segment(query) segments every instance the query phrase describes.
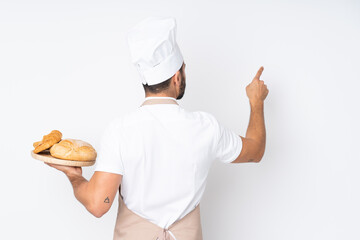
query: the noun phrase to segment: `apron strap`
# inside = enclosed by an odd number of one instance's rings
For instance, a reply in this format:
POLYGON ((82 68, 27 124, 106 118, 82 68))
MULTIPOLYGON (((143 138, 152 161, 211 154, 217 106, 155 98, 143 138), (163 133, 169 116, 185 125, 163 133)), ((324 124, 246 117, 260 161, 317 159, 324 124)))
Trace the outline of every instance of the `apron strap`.
POLYGON ((156 240, 176 240, 176 239, 173 233, 168 229, 161 229, 158 235, 159 236, 161 237, 157 237, 157 239, 156 240), (170 237, 171 234, 172 239, 170 237))
POLYGON ((140 107, 144 105, 159 104, 174 104, 179 105, 175 100, 171 99, 147 99, 147 100, 143 102, 143 103, 140 107))

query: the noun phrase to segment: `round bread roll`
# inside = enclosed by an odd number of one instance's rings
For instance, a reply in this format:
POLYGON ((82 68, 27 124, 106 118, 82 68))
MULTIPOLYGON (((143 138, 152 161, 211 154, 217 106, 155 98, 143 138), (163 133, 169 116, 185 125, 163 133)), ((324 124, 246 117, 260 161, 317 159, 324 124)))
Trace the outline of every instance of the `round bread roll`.
POLYGON ((80 140, 67 138, 62 140, 58 143, 53 145, 50 149, 50 152, 51 156, 62 159, 66 160, 87 161, 92 161, 96 159, 97 154, 94 148, 88 143, 84 141, 80 140))

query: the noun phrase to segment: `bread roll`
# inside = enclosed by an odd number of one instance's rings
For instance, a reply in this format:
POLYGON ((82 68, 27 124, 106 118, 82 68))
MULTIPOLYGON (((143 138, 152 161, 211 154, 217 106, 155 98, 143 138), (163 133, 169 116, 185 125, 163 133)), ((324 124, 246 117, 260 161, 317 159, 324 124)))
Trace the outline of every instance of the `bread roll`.
POLYGON ((53 145, 50 149, 50 154, 54 157, 67 160, 86 161, 91 161, 96 159, 97 154, 94 148, 88 143, 81 140, 66 138, 68 139, 64 139, 58 143, 53 145))
POLYGON ((34 142, 33 145, 34 149, 34 153, 38 153, 49 148, 60 141, 62 137, 62 133, 61 132, 57 130, 53 130, 50 134, 44 135, 42 141, 34 142))

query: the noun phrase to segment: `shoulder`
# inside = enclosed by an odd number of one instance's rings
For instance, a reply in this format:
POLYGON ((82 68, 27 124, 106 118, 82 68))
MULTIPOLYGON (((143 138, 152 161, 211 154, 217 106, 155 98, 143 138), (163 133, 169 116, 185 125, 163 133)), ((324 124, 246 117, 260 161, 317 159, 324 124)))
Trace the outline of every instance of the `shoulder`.
POLYGON ((217 120, 214 115, 208 112, 202 111, 196 111, 195 114, 196 112, 199 116, 201 118, 205 120, 210 122, 211 124, 215 125, 217 124, 217 120))
POLYGON ((217 140, 221 136, 224 129, 222 125, 217 119, 214 114, 208 112, 202 111, 198 111, 198 113, 203 117, 201 118, 206 119, 207 123, 207 126, 210 126, 212 129, 214 134, 215 134, 217 140))
POLYGON ((138 123, 142 118, 141 113, 138 109, 136 109, 134 110, 116 115, 109 120, 108 119, 107 125, 106 123, 108 129, 119 129, 128 127, 138 123))
POLYGON ((123 122, 124 116, 125 115, 116 115, 116 116, 109 119, 105 125, 105 129, 108 130, 113 130, 121 128, 123 122))
POLYGON ((215 116, 211 113, 204 111, 196 111, 192 113, 196 116, 197 120, 201 123, 201 125, 205 127, 209 130, 211 129, 216 132, 219 130, 219 124, 215 116))

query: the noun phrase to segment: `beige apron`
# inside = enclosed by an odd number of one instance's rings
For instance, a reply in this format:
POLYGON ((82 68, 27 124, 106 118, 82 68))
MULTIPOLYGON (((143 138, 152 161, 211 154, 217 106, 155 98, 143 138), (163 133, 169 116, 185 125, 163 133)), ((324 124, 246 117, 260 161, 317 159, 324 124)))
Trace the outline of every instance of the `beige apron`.
MULTIPOLYGON (((119 204, 113 240, 203 240, 200 214, 200 203, 190 212, 182 218, 175 222, 166 229, 164 229, 142 217, 129 209, 126 206, 121 195, 121 185, 119 188, 119 204)), ((177 102, 172 99, 148 99, 140 106, 147 104, 155 104, 164 103, 177 104, 177 102)))

